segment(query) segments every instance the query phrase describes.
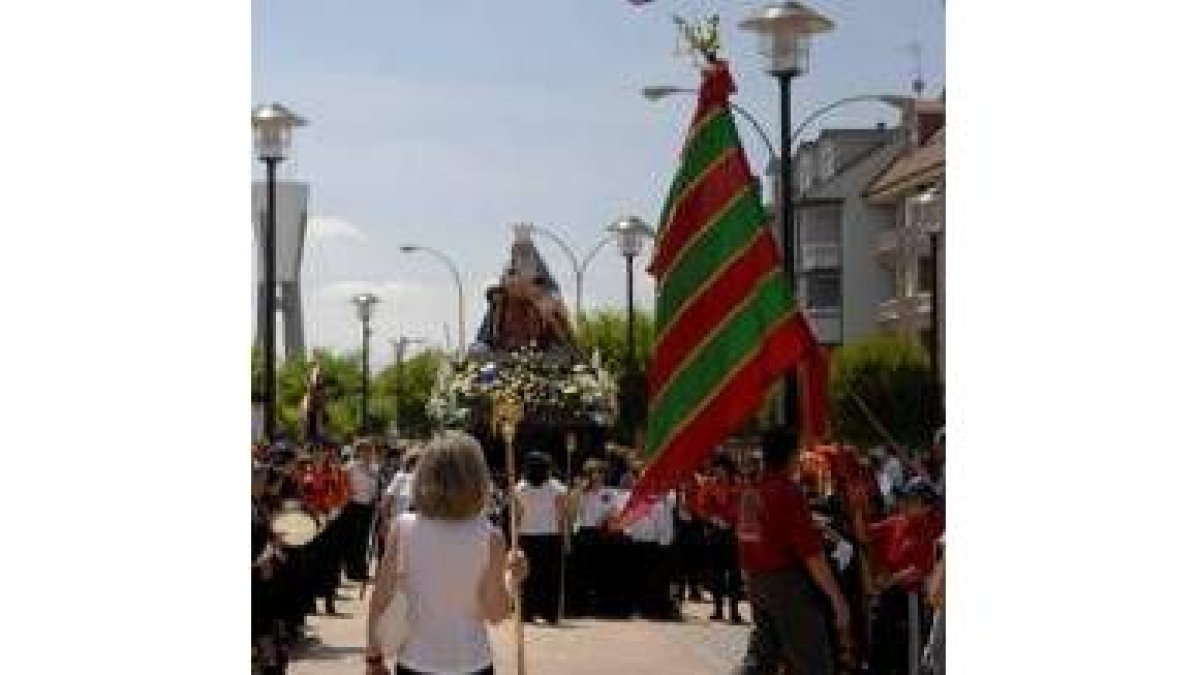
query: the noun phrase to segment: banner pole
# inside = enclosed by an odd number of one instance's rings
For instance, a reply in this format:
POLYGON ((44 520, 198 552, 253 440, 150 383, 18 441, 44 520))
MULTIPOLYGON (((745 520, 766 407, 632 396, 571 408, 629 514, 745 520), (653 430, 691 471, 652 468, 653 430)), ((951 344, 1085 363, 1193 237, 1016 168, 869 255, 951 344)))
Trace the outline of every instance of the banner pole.
MULTIPOLYGON (((500 412, 502 433, 505 441, 506 453, 507 485, 509 496, 509 532, 510 548, 515 549, 519 548, 517 508, 515 441, 517 427, 521 413, 518 406, 504 406, 505 409, 500 412)), ((521 583, 515 582, 512 590, 514 607, 513 620, 513 635, 516 647, 517 675, 525 675, 525 656, 523 636, 523 621, 521 583)))

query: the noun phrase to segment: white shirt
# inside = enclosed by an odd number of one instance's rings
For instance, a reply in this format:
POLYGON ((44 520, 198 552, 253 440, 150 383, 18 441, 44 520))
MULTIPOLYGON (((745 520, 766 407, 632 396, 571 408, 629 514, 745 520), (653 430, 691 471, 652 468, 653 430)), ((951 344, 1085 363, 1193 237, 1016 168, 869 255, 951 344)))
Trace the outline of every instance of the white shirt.
MULTIPOLYGON (((664 496, 655 496, 642 517, 630 524, 624 532, 635 542, 652 543, 667 545, 673 538, 673 519, 672 506, 664 496)), ((627 494, 623 502, 628 500, 627 494)))
POLYGON ((600 487, 591 490, 587 490, 581 493, 576 524, 576 528, 597 528, 616 511, 616 505, 617 501, 612 488, 600 487))
POLYGON ((396 520, 403 529, 401 549, 406 567, 404 587, 410 607, 409 620, 409 639, 397 660, 407 668, 418 672, 449 675, 475 672, 491 665, 492 657, 486 629, 479 604, 478 589, 487 565, 493 526, 481 517, 460 521, 443 521, 425 518, 415 514, 405 514, 396 520))
POLYGON ((560 528, 556 500, 567 492, 565 488, 559 481, 551 478, 539 487, 533 487, 523 480, 517 484, 517 496, 521 510, 519 532, 524 535, 560 534, 560 528))
POLYGON ((397 471, 391 482, 385 490, 386 497, 393 500, 393 506, 392 515, 399 515, 407 512, 411 504, 411 493, 412 475, 403 471, 397 471))
POLYGON ((376 499, 378 487, 377 480, 377 472, 360 460, 355 459, 350 461, 345 467, 349 479, 350 495, 353 501, 360 504, 372 504, 376 499))

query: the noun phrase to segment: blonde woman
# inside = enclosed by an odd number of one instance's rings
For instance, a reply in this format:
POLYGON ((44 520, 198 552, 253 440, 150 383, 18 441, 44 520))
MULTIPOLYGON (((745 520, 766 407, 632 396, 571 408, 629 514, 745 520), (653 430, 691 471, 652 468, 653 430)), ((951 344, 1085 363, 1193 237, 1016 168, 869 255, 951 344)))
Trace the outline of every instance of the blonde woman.
POLYGON ((368 613, 366 661, 368 675, 386 675, 381 649, 374 636, 379 618, 397 590, 406 593, 410 609, 408 640, 397 656, 396 675, 447 674, 493 674, 492 655, 484 622, 499 623, 512 613, 510 585, 525 578, 528 565, 519 549, 506 554, 503 535, 483 516, 491 486, 482 450, 472 437, 459 433, 449 433, 431 442, 419 459, 412 482, 413 512, 394 519, 368 613), (400 557, 406 566, 403 578, 398 574, 400 557))

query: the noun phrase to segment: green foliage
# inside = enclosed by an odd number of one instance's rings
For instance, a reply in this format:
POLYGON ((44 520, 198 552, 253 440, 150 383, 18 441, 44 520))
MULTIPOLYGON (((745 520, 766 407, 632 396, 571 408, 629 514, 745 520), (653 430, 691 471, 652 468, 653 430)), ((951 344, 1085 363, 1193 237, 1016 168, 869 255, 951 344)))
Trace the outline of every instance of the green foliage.
MULTIPOLYGON (((367 432, 379 434, 388 430, 397 417, 397 395, 400 397, 400 434, 413 436, 427 433, 430 427, 425 415, 425 405, 440 362, 445 358, 439 351, 427 350, 407 360, 401 370, 392 365, 372 377, 369 387, 367 432)), ((361 383, 361 357, 358 353, 338 354, 318 349, 313 356, 320 363, 326 382, 329 434, 336 441, 348 441, 358 433, 361 383)), ((277 417, 281 432, 294 439, 300 436, 300 405, 305 393, 309 361, 293 359, 281 363, 277 369, 277 417)), ((252 352, 252 397, 260 396, 265 367, 257 349, 252 352)))
POLYGON ((915 342, 902 338, 883 336, 844 346, 835 351, 832 366, 830 390, 832 420, 835 438, 863 447, 888 443, 850 393, 856 394, 885 431, 898 443, 909 448, 927 447, 935 431, 944 424, 943 392, 924 349, 915 342))
POLYGON ((377 375, 373 380, 369 411, 373 427, 377 430, 387 429, 399 416, 397 427, 401 437, 416 437, 426 435, 433 430, 426 414, 426 405, 440 365, 448 357, 439 350, 424 350, 398 367, 394 364, 377 375))
POLYGON ((577 342, 582 351, 590 357, 593 350, 598 350, 605 368, 618 376, 620 392, 619 413, 613 429, 613 439, 624 444, 634 444, 640 426, 644 426, 647 417, 646 376, 654 336, 653 315, 649 312, 635 309, 633 334, 636 373, 626 378, 626 362, 628 327, 627 310, 618 308, 601 308, 583 314, 577 328, 577 342))
MULTIPOLYGON (((624 371, 627 345, 627 314, 624 309, 610 308, 603 308, 583 313, 577 328, 577 343, 583 353, 589 357, 594 350, 599 349, 604 367, 611 372, 620 373, 624 371)), ((652 315, 648 312, 635 309, 634 316, 634 351, 639 372, 646 372, 654 332, 652 315)))

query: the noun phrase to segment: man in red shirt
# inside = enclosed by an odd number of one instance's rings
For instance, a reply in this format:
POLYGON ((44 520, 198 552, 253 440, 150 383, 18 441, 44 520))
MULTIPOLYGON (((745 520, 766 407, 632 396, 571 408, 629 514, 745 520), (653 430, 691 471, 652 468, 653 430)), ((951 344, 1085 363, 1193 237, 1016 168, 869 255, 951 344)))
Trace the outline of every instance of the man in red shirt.
POLYGON ((797 455, 797 436, 791 429, 777 428, 763 435, 763 477, 742 489, 736 532, 741 562, 746 577, 754 624, 740 672, 744 675, 775 674, 782 665, 785 673, 809 675, 832 675, 834 668, 830 637, 826 628, 826 608, 831 607, 838 630, 845 631, 849 626, 850 610, 826 561, 821 538, 813 523, 802 487, 791 480, 797 455))
POLYGON ((902 675, 908 672, 922 633, 916 597, 936 563, 938 541, 944 530, 944 521, 938 509, 939 498, 934 489, 924 478, 911 479, 899 492, 900 510, 894 515, 870 525, 869 530, 872 557, 880 574, 876 584, 879 592, 870 661, 872 672, 882 675, 902 675))
POLYGON ((713 462, 713 477, 706 483, 698 497, 698 508, 706 523, 706 535, 709 558, 710 578, 714 607, 710 621, 724 621, 724 600, 728 599, 730 621, 735 624, 743 623, 738 604, 742 599, 742 584, 738 560, 738 547, 734 533, 734 526, 738 516, 738 505, 740 489, 736 464, 727 453, 719 452, 713 462))

